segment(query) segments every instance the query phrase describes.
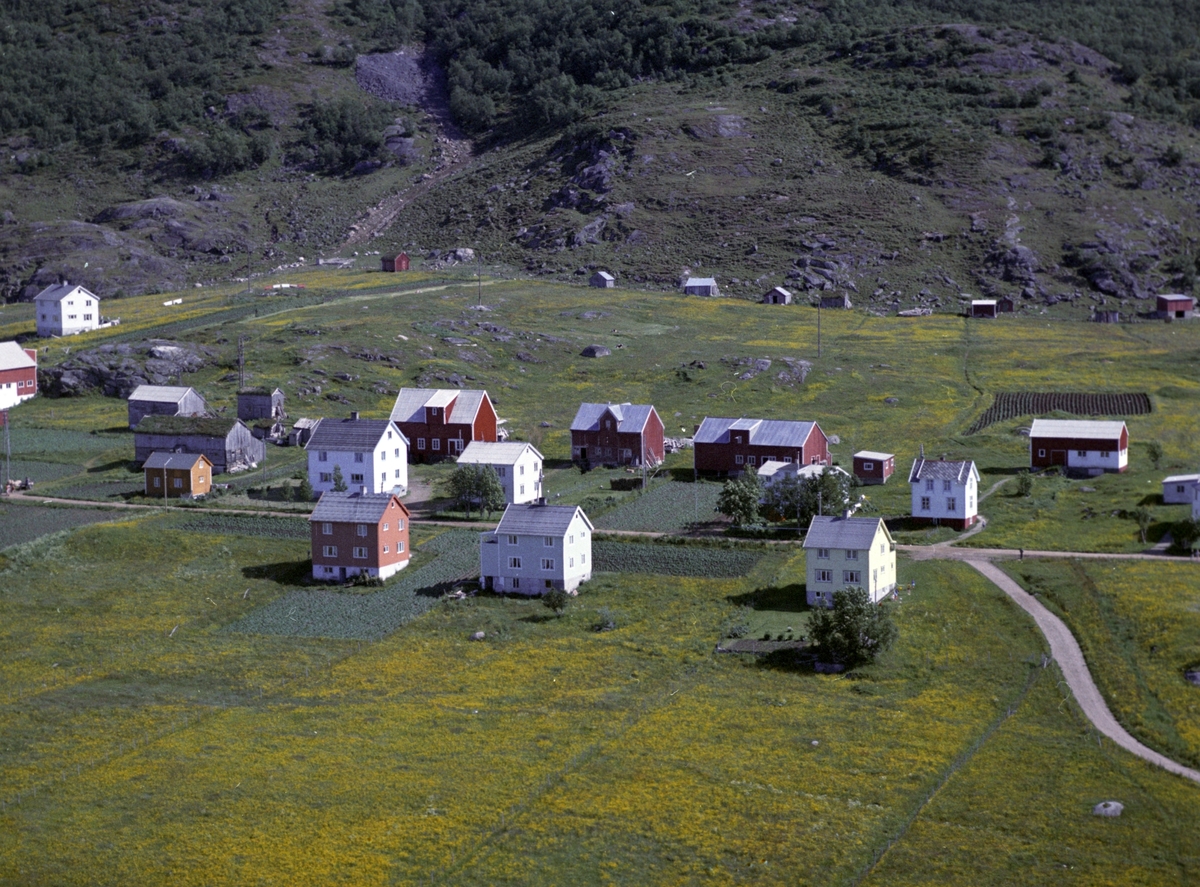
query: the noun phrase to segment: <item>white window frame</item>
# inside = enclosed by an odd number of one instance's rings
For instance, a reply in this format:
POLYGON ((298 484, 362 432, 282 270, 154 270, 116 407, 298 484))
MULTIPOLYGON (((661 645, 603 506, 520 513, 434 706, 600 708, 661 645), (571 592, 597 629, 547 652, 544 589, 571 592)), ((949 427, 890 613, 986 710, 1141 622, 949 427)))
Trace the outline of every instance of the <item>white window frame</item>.
POLYGON ((517 556, 509 556, 509 569, 522 569, 522 562, 521 557, 517 556))
POLYGON ((322 535, 333 535, 333 524, 330 522, 322 522, 322 535))
POLYGON ((353 557, 356 559, 366 559, 368 556, 368 548, 365 546, 357 546, 353 548, 353 557))
POLYGON ((328 545, 323 547, 323 557, 337 557, 338 550, 336 545, 328 545))
POLYGON ((550 571, 554 570, 555 562, 553 558, 541 558, 541 569, 544 570, 550 571))

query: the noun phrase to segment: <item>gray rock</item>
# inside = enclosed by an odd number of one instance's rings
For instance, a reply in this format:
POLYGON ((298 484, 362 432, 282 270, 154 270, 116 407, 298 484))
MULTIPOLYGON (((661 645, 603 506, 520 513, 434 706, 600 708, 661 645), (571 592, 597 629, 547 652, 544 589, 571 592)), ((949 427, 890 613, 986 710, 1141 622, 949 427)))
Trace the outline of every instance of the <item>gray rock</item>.
POLYGON ((606 357, 611 355, 611 350, 605 346, 594 344, 586 347, 581 351, 581 356, 592 358, 606 357))
POLYGON ((476 631, 470 635, 470 641, 484 641, 486 636, 485 632, 481 631, 476 631))
POLYGON ((1107 817, 1119 817, 1122 813, 1124 808, 1122 803, 1115 801, 1103 801, 1094 806, 1093 811, 1093 815, 1107 817))

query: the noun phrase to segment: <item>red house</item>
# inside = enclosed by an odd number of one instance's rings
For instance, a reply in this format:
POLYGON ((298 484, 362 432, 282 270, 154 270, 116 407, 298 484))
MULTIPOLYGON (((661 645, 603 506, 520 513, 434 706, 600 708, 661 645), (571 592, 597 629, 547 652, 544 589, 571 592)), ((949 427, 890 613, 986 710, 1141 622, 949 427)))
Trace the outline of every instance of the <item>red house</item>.
POLYGON ((375 494, 363 492, 354 493, 329 491, 322 495, 310 517, 313 578, 324 581, 342 581, 364 574, 373 578, 386 579, 407 566, 410 558, 409 541, 409 512, 396 496, 389 493, 375 494))
POLYGON ((611 465, 655 465, 664 459, 664 426, 653 405, 582 403, 571 425, 572 461, 584 463, 611 465))
POLYGON ((870 451, 859 451, 853 455, 853 474, 863 485, 877 485, 886 483, 887 479, 895 472, 895 459, 894 454, 870 451))
POLYGON ((1126 422, 1119 420, 1077 420, 1035 419, 1030 429, 1029 438, 1032 468, 1040 469, 1058 466, 1073 472, 1095 475, 1107 472, 1123 472, 1127 470, 1129 437, 1126 422))
POLYGON ((8 409, 37 394, 37 349, 23 349, 17 342, 0 342, 0 410, 8 409))
POLYGON ((410 462, 436 462, 448 456, 456 456, 472 441, 497 442, 497 413, 486 391, 401 388, 390 417, 410 442, 408 453, 410 462))
POLYGON ((797 462, 804 465, 829 465, 828 438, 815 422, 772 420, 745 418, 738 419, 706 417, 696 430, 694 437, 694 458, 696 471, 736 475, 746 471, 756 472, 758 466, 768 461, 797 462))
POLYGON ((381 258, 382 268, 382 272, 395 272, 408 271, 410 268, 410 260, 409 255, 403 252, 395 256, 386 256, 381 258))
POLYGON ((1188 319, 1195 315, 1195 299, 1182 294, 1166 294, 1157 296, 1157 314, 1159 318, 1165 319, 1169 318, 1188 319))

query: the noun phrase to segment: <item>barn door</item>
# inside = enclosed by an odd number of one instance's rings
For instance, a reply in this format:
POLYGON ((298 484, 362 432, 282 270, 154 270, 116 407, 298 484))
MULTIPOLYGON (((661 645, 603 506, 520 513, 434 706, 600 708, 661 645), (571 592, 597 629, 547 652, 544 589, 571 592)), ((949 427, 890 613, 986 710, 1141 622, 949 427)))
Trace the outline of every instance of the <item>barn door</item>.
POLYGON ((1051 466, 1067 466, 1067 450, 1051 450, 1051 466))

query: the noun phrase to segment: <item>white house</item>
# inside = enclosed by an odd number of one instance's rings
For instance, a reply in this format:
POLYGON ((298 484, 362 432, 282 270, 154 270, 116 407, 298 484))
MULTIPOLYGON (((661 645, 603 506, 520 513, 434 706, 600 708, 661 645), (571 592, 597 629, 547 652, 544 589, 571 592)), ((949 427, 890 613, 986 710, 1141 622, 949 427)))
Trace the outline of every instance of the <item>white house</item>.
POLYGON ((480 534, 480 560, 481 584, 486 590, 538 596, 553 587, 572 592, 591 578, 591 540, 593 525, 579 506, 557 506, 536 504, 509 504, 496 529, 480 534))
POLYGON ((1167 476, 1162 483, 1162 493, 1164 504, 1191 504, 1195 497, 1195 488, 1200 482, 1200 474, 1167 476))
POLYGON ((912 499, 912 516, 918 520, 940 523, 959 529, 965 529, 973 525, 977 517, 979 474, 973 461, 930 460, 921 456, 914 462, 909 477, 912 499))
POLYGON ((316 494, 334 490, 334 470, 339 467, 343 482, 348 490, 359 491, 365 486, 369 493, 391 493, 403 496, 407 491, 408 440, 394 421, 362 419, 353 411, 348 419, 324 418, 319 422, 305 446, 308 456, 308 480, 316 494))
POLYGON ((867 590, 873 602, 877 603, 895 590, 897 581, 895 544, 882 519, 875 517, 847 517, 813 516, 803 544, 806 554, 807 603, 811 606, 833 607, 833 592, 849 587, 860 587, 867 590))
POLYGON ((66 336, 100 328, 100 299, 84 287, 65 283, 48 286, 34 298, 37 332, 40 337, 66 336))
POLYGON ((493 442, 471 441, 457 459, 457 464, 475 464, 488 465, 495 470, 504 489, 506 501, 511 504, 521 504, 538 500, 542 495, 542 465, 545 457, 531 444, 524 442, 493 442))

